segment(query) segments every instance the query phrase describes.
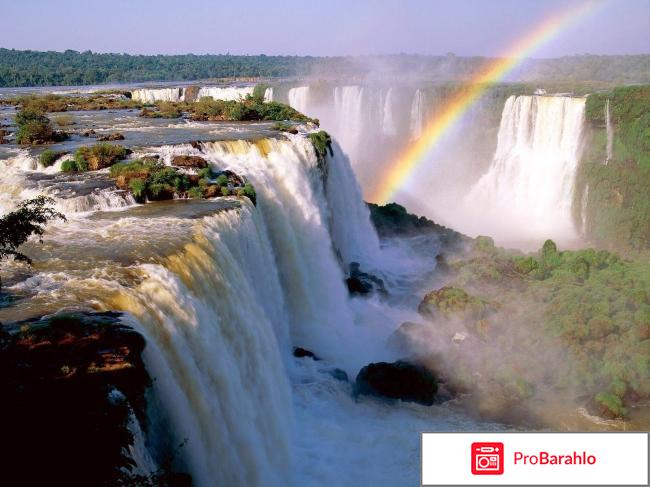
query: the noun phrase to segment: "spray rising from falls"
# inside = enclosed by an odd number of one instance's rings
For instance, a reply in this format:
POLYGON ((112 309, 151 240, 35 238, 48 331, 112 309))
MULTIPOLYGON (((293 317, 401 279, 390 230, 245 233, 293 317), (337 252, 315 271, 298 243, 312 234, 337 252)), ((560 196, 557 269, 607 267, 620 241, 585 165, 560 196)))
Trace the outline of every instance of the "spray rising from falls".
POLYGON ((500 126, 496 153, 489 169, 472 189, 465 200, 467 213, 481 216, 481 221, 475 221, 471 224, 473 233, 493 234, 505 240, 519 237, 534 239, 556 238, 561 239, 570 239, 576 236, 571 213, 575 177, 580 155, 584 119, 585 99, 560 96, 512 96, 506 101, 500 126))

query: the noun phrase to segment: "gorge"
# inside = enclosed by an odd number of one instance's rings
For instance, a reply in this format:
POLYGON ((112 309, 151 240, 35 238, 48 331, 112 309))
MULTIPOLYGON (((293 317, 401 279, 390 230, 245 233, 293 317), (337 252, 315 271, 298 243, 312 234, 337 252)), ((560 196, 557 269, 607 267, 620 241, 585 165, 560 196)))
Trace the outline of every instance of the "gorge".
MULTIPOLYGON (((143 337, 142 364, 150 378, 144 407, 118 388, 110 394, 127 398, 133 440, 127 444, 135 466, 128 472, 151 476, 160 470, 189 475, 194 485, 416 485, 419 431, 495 430, 528 428, 615 429, 647 426, 647 407, 636 407, 631 419, 612 405, 605 412, 593 397, 615 382, 596 375, 583 383, 563 368, 574 366, 584 378, 593 372, 570 342, 526 328, 531 313, 541 325, 547 313, 531 298, 565 282, 588 293, 591 279, 614 280, 608 272, 637 275, 614 255, 604 251, 560 252, 552 241, 535 254, 507 253, 481 234, 522 249, 539 249, 547 238, 576 247, 589 238, 584 228, 602 226, 592 199, 604 191, 585 170, 592 158, 615 168, 623 137, 625 124, 613 95, 533 95, 527 87, 495 87, 436 150, 432 164, 409 181, 409 196, 397 194, 395 199, 471 238, 389 205, 369 210, 362 197, 372 190, 373 179, 408 142, 418 139, 435 108, 460 87, 445 85, 282 84, 126 87, 107 94, 161 113, 169 102, 183 112, 177 117, 141 117, 141 107, 66 111, 74 120, 67 139, 47 147, 64 155, 47 168, 41 162, 42 147, 15 144, 15 104, 4 104, 0 116, 12 133, 0 148, 2 214, 11 213, 19 202, 44 193, 68 219, 50 223, 42 244, 35 240, 23 246, 34 265, 11 261, 3 264, 1 322, 11 324, 11 346, 48 342, 36 332, 48 320, 108 313, 143 337), (138 203, 132 191, 117 187, 108 170, 62 172, 63 165, 91 141, 90 130, 97 136, 120 132, 126 161, 147 160, 169 169, 177 156, 200 157, 216 175, 231 171, 255 187, 255 201, 226 184, 223 197, 205 198, 175 193, 173 200, 138 203), (365 394, 355 378, 368 364, 398 364, 406 359, 430 370, 436 382, 433 402, 387 401, 365 394), (302 120, 196 120, 187 108, 204 98, 234 101, 261 92, 259 103, 284 102, 317 121, 334 139, 320 148, 316 122, 302 120), (367 294, 350 294, 352 277, 374 283, 367 294), (584 147, 604 130, 604 144, 584 147), (498 345, 502 358, 491 354, 498 345)), ((603 336, 610 336, 609 312, 620 313, 619 331, 633 344, 621 395, 632 410, 648 393, 642 367, 629 363, 648 354, 644 325, 648 309, 645 277, 630 277, 644 294, 632 292, 588 319, 603 336)), ((70 374, 70 364, 53 371, 57 380, 70 374)), ((199 176, 193 168, 175 169, 189 178, 199 176)), ((602 335, 590 336, 595 350, 602 335)))

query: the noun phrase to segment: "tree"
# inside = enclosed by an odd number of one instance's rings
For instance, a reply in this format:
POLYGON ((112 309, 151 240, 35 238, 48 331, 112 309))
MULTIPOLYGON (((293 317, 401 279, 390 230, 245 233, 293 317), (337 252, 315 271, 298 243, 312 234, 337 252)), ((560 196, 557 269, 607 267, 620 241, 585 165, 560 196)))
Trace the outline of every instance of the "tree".
POLYGON ((17 260, 31 264, 31 258, 16 250, 28 240, 30 236, 35 235, 39 237, 39 241, 42 242, 42 236, 45 230, 45 224, 51 220, 56 219, 66 220, 64 215, 56 211, 48 205, 54 204, 54 199, 44 196, 37 197, 20 203, 17 209, 0 218, 0 261, 12 256, 17 260))

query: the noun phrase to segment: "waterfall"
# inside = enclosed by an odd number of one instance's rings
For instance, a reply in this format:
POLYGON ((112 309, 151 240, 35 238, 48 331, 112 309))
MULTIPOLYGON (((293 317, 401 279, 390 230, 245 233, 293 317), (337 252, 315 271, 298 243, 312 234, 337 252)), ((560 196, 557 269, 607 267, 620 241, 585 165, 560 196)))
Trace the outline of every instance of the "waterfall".
POLYGON ((585 98, 558 96, 511 96, 505 104, 499 129, 496 153, 490 167, 471 190, 465 201, 469 209, 481 209, 481 220, 475 227, 478 232, 508 233, 537 238, 571 238, 575 236, 571 215, 575 175, 580 156, 585 104, 585 98))
POLYGON ((421 137, 424 127, 425 105, 425 99, 424 95, 420 89, 416 89, 411 106, 410 117, 410 136, 411 140, 415 140, 421 137))
POLYGON ((137 270, 140 274, 137 285, 108 294, 106 306, 127 311, 138 321, 134 323, 147 339, 144 359, 153 382, 156 413, 167 418, 173 447, 187 440, 180 450, 178 462, 191 473, 196 486, 229 485, 283 485, 290 474, 291 429, 292 411, 290 391, 282 355, 288 355, 288 333, 283 293, 264 224, 251 204, 244 204, 240 210, 223 211, 197 222, 192 240, 178 252, 167 257, 159 264, 141 264, 137 270))
POLYGON ((301 113, 306 114, 307 112, 307 107, 309 96, 309 86, 304 86, 300 87, 291 88, 288 92, 288 103, 291 107, 295 109, 301 113))
POLYGON ((587 234, 588 215, 587 210, 589 190, 589 185, 587 184, 582 195, 581 202, 581 235, 586 236, 587 234))
POLYGON ((274 101, 274 91, 273 87, 270 87, 265 89, 264 97, 264 101, 267 102, 274 101))
POLYGON ((248 95, 253 95, 254 86, 244 87, 226 86, 228 87, 201 87, 198 92, 196 99, 199 100, 203 97, 211 97, 215 100, 237 101, 244 98, 248 95))
POLYGON ((334 142, 332 146, 333 155, 329 159, 326 187, 326 195, 330 216, 330 227, 333 241, 345 264, 355 261, 361 263, 366 270, 378 268, 379 248, 379 240, 370 220, 369 210, 363 201, 361 189, 356 179, 348 158, 343 152, 338 143, 334 142))
POLYGON ((183 101, 183 88, 161 88, 159 89, 137 89, 132 91, 131 94, 132 99, 144 103, 152 103, 160 101, 165 101, 174 102, 183 101))
POLYGON ((605 166, 611 161, 613 152, 613 129, 611 121, 610 108, 610 100, 607 98, 605 106, 606 128, 606 135, 607 139, 606 146, 606 155, 605 166))
POLYGON ((392 136, 396 135, 397 132, 393 114, 393 88, 389 88, 386 94, 384 101, 383 108, 382 131, 385 135, 392 136))
POLYGON ((359 153, 364 125, 363 120, 363 108, 364 88, 359 86, 334 87, 334 102, 337 131, 337 138, 341 145, 346 148, 346 151, 354 160, 359 153))

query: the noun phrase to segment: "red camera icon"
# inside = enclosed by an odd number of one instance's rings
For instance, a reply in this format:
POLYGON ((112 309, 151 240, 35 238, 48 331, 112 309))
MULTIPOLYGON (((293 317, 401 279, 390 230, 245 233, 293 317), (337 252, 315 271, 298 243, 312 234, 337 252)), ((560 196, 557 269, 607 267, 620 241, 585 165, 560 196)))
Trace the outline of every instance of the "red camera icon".
POLYGON ((504 468, 504 447, 503 443, 497 442, 477 442, 471 444, 471 470, 473 475, 499 475, 503 474, 504 468))

